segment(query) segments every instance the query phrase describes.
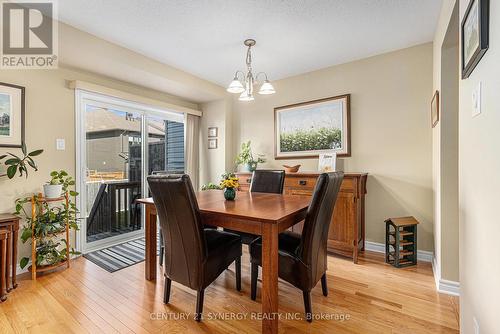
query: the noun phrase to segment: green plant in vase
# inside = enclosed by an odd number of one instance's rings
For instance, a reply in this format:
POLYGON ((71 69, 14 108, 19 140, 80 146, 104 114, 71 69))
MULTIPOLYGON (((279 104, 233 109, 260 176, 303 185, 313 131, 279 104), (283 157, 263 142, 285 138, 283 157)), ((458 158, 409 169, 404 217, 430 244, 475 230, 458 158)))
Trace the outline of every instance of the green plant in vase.
MULTIPOLYGON (((36 239, 36 266, 50 266, 66 260, 71 255, 78 255, 80 253, 71 248, 68 255, 68 241, 65 234, 67 223, 69 230, 78 230, 77 217, 78 212, 74 199, 79 194, 69 188, 75 184, 73 179, 65 171, 61 180, 62 190, 64 194, 68 193, 68 201, 58 202, 62 204, 53 204, 57 202, 48 202, 42 197, 36 196, 21 198, 16 200, 16 214, 25 220, 24 225, 21 230, 21 241, 25 243, 32 240, 32 238, 36 239), (26 207, 28 203, 32 204, 35 212, 34 219, 32 210, 27 211, 26 207)), ((25 268, 29 261, 29 257, 23 257, 20 262, 21 268, 25 268)))
POLYGON ((224 195, 225 199, 231 201, 235 199, 236 195, 236 189, 239 188, 239 184, 238 179, 233 173, 226 173, 222 175, 222 179, 220 183, 220 189, 224 189, 224 195))
POLYGON ((252 172, 257 169, 258 164, 266 161, 263 155, 257 153, 257 157, 255 160, 251 147, 251 141, 247 141, 242 143, 240 153, 236 156, 235 163, 238 165, 245 165, 247 170, 252 172))

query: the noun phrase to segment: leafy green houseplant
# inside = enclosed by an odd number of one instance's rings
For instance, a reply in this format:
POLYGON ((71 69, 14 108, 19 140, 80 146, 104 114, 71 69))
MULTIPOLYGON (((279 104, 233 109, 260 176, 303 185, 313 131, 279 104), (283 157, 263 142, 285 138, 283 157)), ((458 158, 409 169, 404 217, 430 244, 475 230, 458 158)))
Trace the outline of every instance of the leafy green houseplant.
POLYGON ((35 171, 39 170, 38 169, 37 165, 33 158, 43 153, 43 150, 41 149, 29 152, 27 150, 25 143, 23 143, 21 148, 22 156, 19 156, 13 153, 9 152, 6 154, 0 156, 0 161, 7 158, 4 163, 7 169, 6 174, 0 175, 0 177, 4 176, 8 176, 9 179, 12 179, 18 172, 20 177, 24 175, 27 179, 28 175, 29 166, 35 171))
POLYGON ((255 160, 251 147, 251 141, 247 141, 242 143, 240 153, 236 156, 235 163, 238 165, 244 165, 248 171, 252 171, 256 170, 259 163, 263 163, 266 161, 263 155, 257 153, 257 157, 255 160))
MULTIPOLYGON (((36 196, 21 198, 16 200, 16 214, 25 220, 25 224, 21 230, 21 241, 25 243, 34 239, 36 240, 36 259, 31 259, 36 262, 36 266, 48 266, 56 264, 66 260, 69 255, 75 255, 80 254, 73 249, 68 250, 66 237, 63 232, 66 232, 66 223, 69 230, 78 230, 77 217, 78 213, 74 199, 79 194, 69 188, 75 184, 73 179, 64 171, 56 172, 58 176, 62 176, 61 183, 63 193, 68 195, 68 201, 52 202, 48 202, 43 197, 36 196), (32 216, 32 210, 26 210, 27 203, 31 203, 36 215, 32 216)), ((21 268, 25 268, 29 261, 29 257, 23 257, 20 262, 21 268)), ((55 178, 55 173, 52 172, 50 177, 55 178)))
POLYGON ((69 186, 74 186, 75 182, 73 178, 69 176, 67 172, 63 170, 59 171, 53 171, 50 173, 51 179, 48 183, 43 186, 44 190, 44 194, 46 198, 57 198, 61 196, 67 190, 69 186))

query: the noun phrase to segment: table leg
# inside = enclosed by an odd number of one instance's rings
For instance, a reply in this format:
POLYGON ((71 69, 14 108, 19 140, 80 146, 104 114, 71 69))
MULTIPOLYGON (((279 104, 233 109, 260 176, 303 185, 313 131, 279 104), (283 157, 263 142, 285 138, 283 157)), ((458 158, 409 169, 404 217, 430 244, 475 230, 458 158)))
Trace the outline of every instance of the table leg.
POLYGON ((13 227, 13 235, 12 239, 13 245, 12 266, 12 286, 14 289, 18 287, 16 275, 17 277, 17 248, 18 236, 19 226, 18 225, 13 227))
POLYGON ((146 280, 156 280, 157 266, 156 256, 157 254, 157 233, 156 218, 156 214, 155 210, 152 210, 151 205, 146 205, 145 239, 145 274, 146 280))
POLYGON ((9 285, 10 277, 10 271, 12 259, 12 230, 10 226, 8 226, 7 229, 8 233, 7 238, 5 243, 6 249, 6 256, 4 273, 5 277, 5 282, 6 292, 10 292, 12 289, 10 283, 9 285))
POLYGON ((5 273, 6 263, 6 239, 1 239, 0 242, 0 301, 5 301, 7 297, 6 296, 6 277, 5 273))
POLYGON ((278 332, 278 228, 277 224, 262 224, 262 313, 263 317, 262 324, 262 333, 272 333, 274 334, 278 332))

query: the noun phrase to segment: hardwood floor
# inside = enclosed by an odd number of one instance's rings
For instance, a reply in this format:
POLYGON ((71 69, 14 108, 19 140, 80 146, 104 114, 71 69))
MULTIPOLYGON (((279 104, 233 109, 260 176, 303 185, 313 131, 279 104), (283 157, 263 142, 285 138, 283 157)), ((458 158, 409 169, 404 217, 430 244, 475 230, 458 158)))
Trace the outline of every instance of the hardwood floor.
MULTIPOLYGON (((8 300, 0 305, 0 333, 184 333, 260 333, 260 320, 252 319, 250 314, 257 314, 260 310, 260 281, 256 302, 250 300, 250 269, 248 255, 246 251, 242 263, 242 292, 236 292, 233 268, 225 272, 205 292, 204 319, 200 324, 193 320, 197 293, 173 282, 170 305, 163 305, 163 281, 160 272, 156 283, 144 280, 144 262, 111 274, 82 258, 73 261, 70 269, 40 276, 35 284, 27 276, 20 279, 18 288, 8 296, 8 300), (229 319, 231 312, 240 312, 233 315, 247 319, 229 319), (225 314, 226 320, 212 319, 225 314), (188 315, 188 319, 181 318, 188 315)), ((320 283, 312 292, 313 312, 316 316, 349 317, 335 320, 315 320, 310 324, 303 320, 287 319, 280 321, 280 333, 459 333, 458 298, 435 292, 434 280, 430 263, 420 263, 415 267, 396 269, 384 263, 382 255, 368 252, 360 257, 357 265, 347 258, 329 257, 329 270, 327 274, 329 293, 328 298, 322 295, 320 283)), ((279 289, 279 307, 281 316, 303 316, 302 292, 280 280, 279 289)))

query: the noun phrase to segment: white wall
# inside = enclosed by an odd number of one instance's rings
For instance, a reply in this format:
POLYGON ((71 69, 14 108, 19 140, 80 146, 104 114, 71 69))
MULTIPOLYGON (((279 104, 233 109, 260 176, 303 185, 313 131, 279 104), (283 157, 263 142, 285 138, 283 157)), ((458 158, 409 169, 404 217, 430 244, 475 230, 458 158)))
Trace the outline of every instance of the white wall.
POLYGON ((440 94, 440 122, 432 129, 433 147, 433 176, 434 210, 435 273, 438 281, 442 279, 455 282, 459 280, 459 264, 458 249, 459 233, 458 210, 458 84, 459 77, 458 50, 458 37, 454 37, 458 32, 458 13, 452 18, 455 1, 444 1, 441 12, 433 44, 433 86, 440 94), (453 23, 449 27, 450 19, 453 23))
MULTIPOLYGON (((481 334, 499 333, 500 323, 499 317, 500 305, 500 248, 497 240, 500 235, 500 221, 498 210, 500 199, 500 130, 500 102, 499 98, 500 86, 500 5, 499 1, 490 1, 490 47, 474 71, 468 79, 460 81, 459 156, 460 239, 461 327, 462 333, 473 333, 473 317, 477 318, 481 334), (482 85, 482 114, 472 119, 472 92, 480 81, 482 85)), ((468 1, 460 1, 460 18, 464 16, 468 1)))
POLYGON ((345 171, 370 173, 368 180, 366 206, 366 224, 367 240, 384 243, 384 218, 413 214, 421 223, 419 227, 419 249, 433 251, 432 186, 430 103, 432 95, 432 43, 422 45, 319 70, 273 82, 278 93, 270 96, 257 95, 255 101, 247 103, 234 100, 233 106, 234 112, 233 128, 235 148, 232 153, 233 157, 242 141, 251 140, 254 152, 266 154, 268 162, 261 167, 280 168, 282 164, 302 164, 301 170, 317 170, 318 159, 284 160, 274 160, 274 107, 349 93, 351 94, 351 121, 352 157, 342 159, 340 164, 345 171))

